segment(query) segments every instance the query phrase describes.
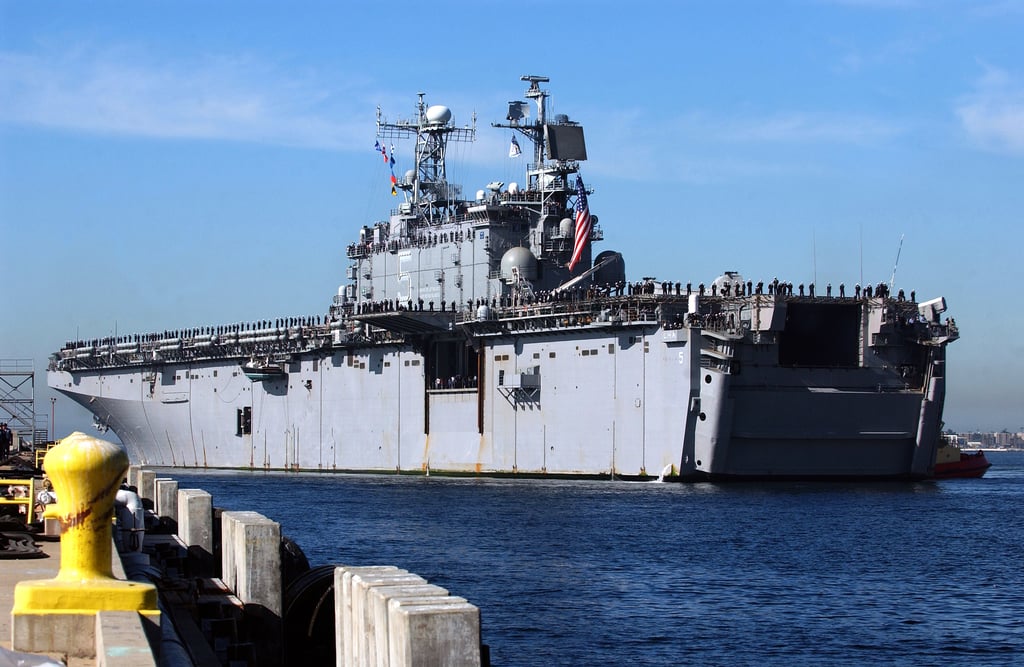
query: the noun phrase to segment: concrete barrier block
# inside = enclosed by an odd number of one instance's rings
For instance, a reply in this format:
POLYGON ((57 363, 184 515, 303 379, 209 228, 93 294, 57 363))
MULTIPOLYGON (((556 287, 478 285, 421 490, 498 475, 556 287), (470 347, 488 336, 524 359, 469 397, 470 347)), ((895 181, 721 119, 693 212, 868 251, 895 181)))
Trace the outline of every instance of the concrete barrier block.
POLYGON ((178 489, 178 508, 179 512, 178 535, 187 546, 199 548, 207 554, 213 554, 212 507, 212 495, 205 491, 200 489, 178 489))
POLYGON ((245 605, 256 604, 278 618, 282 617, 282 591, 280 546, 281 542, 280 525, 261 515, 240 520, 234 530, 233 541, 235 556, 235 576, 237 580, 236 595, 245 605))
POLYGON ((288 663, 282 653, 281 629, 283 604, 281 560, 281 537, 279 524, 256 512, 221 512, 221 544, 222 564, 226 565, 234 584, 230 587, 244 607, 244 614, 256 654, 260 656, 260 664, 275 665, 288 663))
POLYGON ((127 485, 139 488, 139 472, 144 468, 139 465, 130 465, 126 474, 127 485))
POLYGON ((389 667, 417 667, 458 666, 476 667, 480 665, 480 627, 479 608, 469 603, 458 603, 448 604, 441 601, 422 604, 393 600, 388 602, 389 610, 389 667))
POLYGON ((155 490, 155 486, 156 472, 152 470, 143 469, 138 472, 138 495, 142 498, 155 502, 156 495, 155 490))
POLYGON ((377 665, 375 656, 376 650, 375 638, 378 632, 386 632, 386 628, 376 629, 373 615, 368 602, 369 591, 376 587, 394 585, 426 585, 427 581, 418 575, 407 572, 398 572, 394 573, 358 573, 353 575, 351 581, 352 609, 353 655, 355 663, 359 665, 377 665))
POLYGON ((243 521, 254 521, 263 516, 255 511, 221 511, 221 579, 230 590, 237 592, 238 579, 236 574, 238 558, 236 551, 236 530, 243 521))
POLYGON ((334 570, 335 630, 335 644, 336 666, 353 665, 352 634, 352 613, 351 580, 353 575, 357 573, 366 573, 407 572, 394 566, 339 566, 334 570))
POLYGON ((156 478, 155 482, 156 496, 154 504, 154 511, 158 516, 167 518, 176 524, 178 520, 177 501, 178 482, 171 478, 156 478))
POLYGON ((59 537, 62 531, 59 519, 55 517, 44 517, 43 524, 43 535, 50 537, 59 537))
POLYGON ((366 613, 373 618, 373 646, 369 648, 367 654, 370 659, 370 664, 386 667, 389 663, 388 601, 394 599, 410 602, 427 602, 441 598, 456 599, 464 602, 464 598, 449 598, 447 589, 428 583, 423 584, 399 585, 384 585, 373 587, 367 590, 366 613))

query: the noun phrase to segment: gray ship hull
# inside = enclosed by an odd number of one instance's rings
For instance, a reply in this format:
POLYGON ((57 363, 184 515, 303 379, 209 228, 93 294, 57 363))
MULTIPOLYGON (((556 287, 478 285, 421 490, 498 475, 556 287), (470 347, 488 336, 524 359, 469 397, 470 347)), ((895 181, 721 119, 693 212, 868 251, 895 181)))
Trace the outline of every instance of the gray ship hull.
MULTIPOLYGON (((944 389, 941 354, 930 361, 926 380, 914 389, 889 365, 836 368, 781 367, 757 362, 773 345, 745 343, 742 335, 640 322, 622 322, 482 335, 457 342, 478 345, 476 378, 439 378, 427 373, 434 360, 413 345, 330 346, 292 353, 278 377, 253 381, 244 374, 244 356, 78 371, 51 370, 49 384, 93 411, 98 422, 116 431, 135 462, 151 466, 316 471, 703 479, 799 477, 803 478, 926 477, 934 460, 944 389)), ((865 301, 865 317, 873 311, 865 301)))

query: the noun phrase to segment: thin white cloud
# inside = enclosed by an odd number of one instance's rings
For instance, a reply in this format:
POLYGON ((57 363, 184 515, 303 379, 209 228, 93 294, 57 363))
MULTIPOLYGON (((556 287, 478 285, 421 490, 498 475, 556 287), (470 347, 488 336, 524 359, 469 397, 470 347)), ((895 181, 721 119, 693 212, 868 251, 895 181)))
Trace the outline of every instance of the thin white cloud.
POLYGON ((869 144, 901 134, 904 129, 892 122, 868 116, 852 114, 813 112, 786 112, 763 117, 752 117, 725 119, 714 119, 702 114, 691 116, 682 123, 694 136, 714 139, 721 142, 738 143, 777 143, 806 144, 810 143, 869 144))
POLYGON ((971 15, 983 18, 998 18, 1020 14, 1024 14, 1024 0, 997 0, 993 2, 981 3, 972 5, 969 10, 971 15))
POLYGON ((791 112, 766 115, 721 117, 705 112, 695 112, 666 119, 652 118, 646 110, 620 110, 597 128, 594 123, 588 125, 588 137, 594 137, 594 161, 589 167, 622 178, 649 179, 655 170, 660 181, 696 184, 721 183, 761 176, 805 174, 827 169, 828 156, 836 155, 835 148, 877 146, 905 133, 907 128, 892 121, 854 114, 811 112, 791 112), (813 155, 821 155, 821 162, 814 159, 813 155))
MULTIPOLYGON (((373 122, 372 111, 383 96, 385 110, 411 111, 415 100, 366 89, 364 84, 325 80, 317 74, 302 75, 256 58, 220 56, 161 62, 139 48, 108 48, 49 51, 41 55, 0 51, 0 122, 92 133, 153 138, 225 140, 322 149, 355 148, 365 150, 373 122)), ((706 182, 807 169, 806 159, 789 161, 777 148, 816 145, 875 145, 904 131, 890 120, 854 114, 794 111, 757 116, 730 116, 699 112, 667 119, 651 118, 649 110, 636 110, 588 124, 588 136, 606 145, 593 155, 616 155, 615 170, 622 174, 622 164, 636 165, 638 176, 667 153, 689 158, 662 172, 676 182, 706 182), (771 155, 765 155, 764 147, 772 147, 771 155)), ((491 163, 493 156, 507 151, 508 136, 479 126, 477 147, 459 155, 465 166, 491 163)), ((451 102, 453 110, 462 111, 460 125, 471 121, 471 107, 439 96, 438 100, 451 102)))
POLYGON ((985 71, 975 84, 975 90, 961 99, 956 107, 955 112, 972 143, 985 150, 1010 153, 1024 153, 1024 83, 1007 71, 986 65, 985 71))
POLYGON ((846 73, 857 73, 862 71, 888 67, 895 64, 911 61, 939 40, 933 31, 924 30, 917 34, 888 41, 880 44, 866 45, 857 44, 853 45, 839 43, 840 48, 844 48, 837 67, 838 71, 846 73))
POLYGON ((886 10, 897 9, 908 9, 920 7, 923 3, 919 0, 818 0, 823 4, 827 4, 845 6, 857 8, 886 10))
POLYGON ((144 55, 129 49, 94 51, 83 49, 56 54, 0 53, 0 115, 0 122, 86 132, 145 137, 231 140, 325 149, 341 148, 357 137, 365 138, 365 130, 345 124, 352 114, 341 101, 349 96, 325 93, 312 82, 283 73, 243 57, 211 57, 173 66, 148 63, 144 55))

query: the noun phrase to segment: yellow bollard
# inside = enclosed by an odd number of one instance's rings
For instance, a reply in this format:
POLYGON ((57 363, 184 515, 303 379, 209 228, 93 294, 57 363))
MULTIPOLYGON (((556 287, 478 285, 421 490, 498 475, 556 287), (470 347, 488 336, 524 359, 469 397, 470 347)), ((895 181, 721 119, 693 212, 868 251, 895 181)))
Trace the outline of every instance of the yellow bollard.
POLYGON ((16 587, 12 613, 16 622, 19 615, 27 616, 80 614, 94 616, 100 610, 138 611, 147 616, 158 616, 156 588, 151 584, 115 579, 112 570, 112 525, 115 496, 129 463, 126 453, 117 445, 76 431, 47 453, 44 466, 57 494, 56 513, 61 525, 61 561, 59 573, 54 579, 19 582, 16 587))

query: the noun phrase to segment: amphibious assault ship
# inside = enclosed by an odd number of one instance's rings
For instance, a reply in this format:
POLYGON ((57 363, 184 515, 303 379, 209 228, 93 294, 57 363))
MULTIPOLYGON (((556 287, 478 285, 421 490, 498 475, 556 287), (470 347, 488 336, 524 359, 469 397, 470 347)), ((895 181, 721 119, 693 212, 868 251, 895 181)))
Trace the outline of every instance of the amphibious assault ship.
POLYGON ((523 184, 492 182, 468 198, 446 176, 446 153, 450 143, 475 140, 476 124, 456 126, 449 108, 419 100, 412 118, 390 122, 377 111, 377 150, 392 169, 391 181, 400 202, 387 219, 363 226, 347 249, 346 279, 325 314, 69 342, 51 357, 48 383, 92 412, 98 428, 114 430, 135 463, 154 466, 275 470, 690 479, 927 477, 933 469, 944 403, 946 345, 959 337, 942 298, 921 302, 886 285, 817 290, 780 281, 754 282, 731 270, 705 283, 626 281, 625 260, 617 251, 591 251, 604 238, 579 170, 587 155, 583 126, 567 116, 548 114, 545 77, 525 76, 527 101, 510 102, 504 122, 492 124, 513 135, 510 157, 519 154, 519 138, 534 147, 523 184), (396 178, 394 141, 414 145, 414 167, 396 178))

